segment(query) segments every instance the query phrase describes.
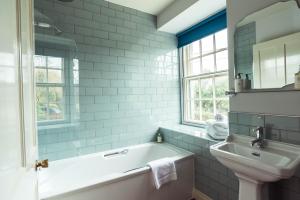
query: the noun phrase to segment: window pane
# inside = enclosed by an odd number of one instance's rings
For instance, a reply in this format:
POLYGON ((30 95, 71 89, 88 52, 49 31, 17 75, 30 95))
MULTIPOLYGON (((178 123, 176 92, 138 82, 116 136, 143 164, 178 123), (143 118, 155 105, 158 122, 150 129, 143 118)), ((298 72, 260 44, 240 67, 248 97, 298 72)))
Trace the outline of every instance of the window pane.
POLYGON ((225 76, 220 76, 215 78, 215 89, 216 97, 218 98, 222 97, 226 97, 225 93, 228 89, 228 77, 227 75, 225 76))
POLYGON ((220 115, 226 116, 228 115, 229 101, 227 100, 216 100, 216 104, 217 114, 222 114, 220 115))
POLYGON ((226 50, 227 51, 223 51, 216 54, 216 59, 217 71, 226 70, 228 69, 228 51, 226 50))
POLYGON ((79 117, 78 118, 80 117, 76 115, 80 115, 79 114, 80 112, 80 106, 79 101, 80 103, 79 98, 79 87, 74 87, 74 96, 75 110, 76 116, 75 117, 75 118, 79 117))
POLYGON ((63 83, 62 74, 62 70, 60 70, 48 69, 48 83, 63 83))
POLYGON ((213 119, 214 117, 213 101, 211 100, 205 100, 203 101, 202 102, 202 120, 205 121, 209 119, 213 119))
POLYGON ((36 111, 37 113, 37 121, 40 121, 47 120, 47 104, 45 104, 37 103, 37 107, 36 105, 37 111, 36 111))
POLYGON ((207 79, 201 79, 201 99, 209 98, 213 98, 213 79, 211 78, 207 79))
POLYGON ((73 70, 77 70, 78 72, 79 68, 79 60, 77 59, 73 59, 73 70))
POLYGON ((213 35, 209 36, 208 36, 202 39, 201 40, 202 54, 204 54, 208 53, 213 52, 214 48, 213 39, 213 35))
POLYGON ((63 88, 61 87, 50 87, 49 90, 49 94, 48 99, 49 97, 49 102, 62 102, 63 98, 63 88))
POLYGON ((36 98, 37 98, 36 102, 39 104, 47 104, 48 100, 47 99, 48 94, 47 96, 47 88, 45 87, 36 87, 36 98))
POLYGON ((45 83, 47 82, 47 78, 46 69, 35 68, 35 79, 37 83, 45 83))
POLYGON ((190 91, 190 98, 191 100, 195 99, 199 99, 199 81, 197 80, 191 80, 189 81, 190 91))
POLYGON ((202 58, 202 73, 206 73, 213 72, 215 67, 213 66, 215 66, 214 61, 214 55, 212 54, 213 55, 206 56, 202 58))
POLYGON ((74 85, 79 84, 79 72, 77 71, 73 71, 73 83, 74 85))
POLYGON ((48 112, 49 118, 50 120, 54 120, 63 119, 63 105, 60 103, 50 103, 49 105, 48 112))
POLYGON ((223 29, 225 30, 219 31, 219 32, 215 34, 216 44, 216 49, 219 50, 217 49, 227 48, 228 44, 227 43, 227 29, 223 29))
POLYGON ((34 66, 37 67, 46 67, 46 57, 45 56, 35 55, 34 58, 34 66))
POLYGON ((48 102, 47 97, 47 88, 45 87, 37 87, 36 90, 36 98, 37 98, 36 102, 37 106, 36 105, 37 111, 37 120, 40 121, 47 120, 47 106, 48 102))
POLYGON ((200 101, 191 101, 191 120, 195 121, 199 121, 200 119, 200 101))
POLYGON ((58 57, 49 57, 51 56, 47 57, 48 61, 47 59, 48 63, 48 67, 53 68, 62 69, 63 63, 63 59, 58 57))
POLYGON ((189 57, 192 57, 190 58, 200 56, 200 46, 199 41, 196 41, 194 42, 193 43, 189 45, 189 49, 190 53, 189 57))
POLYGON ((200 74, 200 59, 195 59, 190 62, 190 66, 189 75, 195 75, 200 74))

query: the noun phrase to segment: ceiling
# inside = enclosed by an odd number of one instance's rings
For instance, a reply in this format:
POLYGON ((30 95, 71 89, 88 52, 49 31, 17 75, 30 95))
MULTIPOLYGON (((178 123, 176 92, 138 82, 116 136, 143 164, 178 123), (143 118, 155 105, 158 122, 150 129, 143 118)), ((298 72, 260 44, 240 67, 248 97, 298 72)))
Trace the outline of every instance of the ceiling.
POLYGON ((153 15, 157 15, 161 12, 173 2, 177 0, 106 0, 106 1, 127 7, 139 10, 153 15))

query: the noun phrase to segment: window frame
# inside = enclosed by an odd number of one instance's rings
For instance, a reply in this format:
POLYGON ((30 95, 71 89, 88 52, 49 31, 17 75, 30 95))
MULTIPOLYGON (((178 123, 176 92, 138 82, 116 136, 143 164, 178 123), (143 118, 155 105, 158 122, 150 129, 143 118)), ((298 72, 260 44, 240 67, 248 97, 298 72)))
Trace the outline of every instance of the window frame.
MULTIPOLYGON (((189 57, 191 49, 190 44, 180 48, 179 50, 180 66, 181 91, 181 124, 196 126, 201 127, 205 127, 205 121, 201 120, 200 121, 196 120, 191 120, 189 115, 190 111, 191 102, 196 100, 192 100, 190 97, 187 97, 191 95, 188 81, 195 80, 201 81, 199 80, 207 78, 212 78, 213 96, 210 98, 205 99, 200 98, 195 101, 197 101, 201 104, 201 102, 206 100, 213 101, 213 107, 214 111, 213 115, 215 115, 216 109, 216 100, 228 100, 229 101, 228 97, 216 97, 216 92, 215 81, 216 77, 228 76, 229 74, 228 68, 224 70, 217 70, 216 55, 221 52, 228 51, 228 45, 224 48, 216 49, 216 33, 223 31, 228 29, 226 28, 207 36, 208 37, 213 35, 213 50, 214 51, 202 54, 201 43, 202 38, 198 40, 199 46, 200 55, 192 57, 189 57), (189 75, 190 64, 192 60, 200 59, 200 71, 202 67, 202 58, 213 54, 214 58, 214 70, 211 72, 199 74, 189 75)), ((202 106, 200 105, 200 110, 202 106)))
MULTIPOLYGON (((71 113, 68 113, 70 109, 68 107, 70 99, 69 99, 67 94, 66 96, 66 92, 68 85, 68 80, 69 82, 68 75, 68 67, 67 67, 69 62, 67 58, 66 57, 47 55, 37 54, 34 56, 41 56, 46 57, 46 66, 44 67, 38 67, 34 66, 34 69, 45 69, 47 78, 48 79, 48 70, 51 69, 57 70, 61 70, 62 74, 62 83, 49 83, 48 81, 44 83, 39 83, 35 81, 35 87, 38 88, 38 87, 43 88, 47 88, 47 94, 49 94, 49 88, 53 88, 58 87, 62 88, 63 92, 62 96, 63 112, 63 119, 58 119, 48 120, 50 119, 40 121, 39 122, 37 118, 37 125, 43 127, 41 126, 46 126, 60 124, 66 124, 70 122, 70 118, 68 117, 71 113), (62 68, 60 69, 48 67, 48 60, 47 62, 48 57, 54 57, 61 58, 62 60, 62 68)), ((47 103, 49 107, 49 97, 47 97, 47 103)))

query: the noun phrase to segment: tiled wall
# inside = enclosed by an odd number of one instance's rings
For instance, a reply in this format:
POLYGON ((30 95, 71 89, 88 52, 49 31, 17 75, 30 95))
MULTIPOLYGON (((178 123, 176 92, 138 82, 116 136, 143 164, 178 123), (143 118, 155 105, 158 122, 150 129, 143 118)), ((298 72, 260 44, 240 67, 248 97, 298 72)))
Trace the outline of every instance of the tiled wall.
POLYGON ((60 36, 73 39, 77 42, 79 62, 79 90, 80 120, 73 124, 58 125, 54 127, 39 127, 39 150, 41 159, 46 158, 53 160, 85 154, 128 145, 146 142, 150 141, 161 123, 178 123, 180 114, 177 50, 177 41, 175 35, 157 32, 156 27, 156 17, 131 9, 109 3, 103 0, 76 0, 71 3, 63 3, 56 0, 35 0, 35 8, 49 17, 63 32, 60 36))
MULTIPOLYGON (((256 42, 256 24, 257 23, 254 22, 247 24, 237 28, 235 32, 235 55, 236 71, 239 73, 247 74, 251 74, 252 72, 253 50, 253 46, 256 42)), ((252 79, 251 75, 250 78, 252 79)))
POLYGON ((165 141, 169 143, 190 151, 195 153, 196 157, 195 164, 195 186, 198 190, 207 195, 214 200, 238 200, 238 180, 236 176, 227 168, 220 163, 210 154, 209 147, 217 142, 210 140, 203 137, 197 137, 192 135, 186 134, 181 131, 175 131, 171 128, 172 129, 164 128, 160 128, 159 132, 163 133, 165 141))
POLYGON ((233 133, 246 135, 251 136, 255 136, 253 131, 256 127, 260 126, 264 127, 264 130, 266 139, 269 139, 287 143, 295 144, 300 145, 300 117, 279 116, 271 115, 256 114, 246 113, 239 113, 229 112, 230 126, 230 132, 233 133))
MULTIPOLYGON (((229 112, 230 131, 231 133, 240 134, 250 136, 254 136, 253 129, 259 126, 264 127, 265 138, 268 139, 282 142, 287 143, 300 145, 300 117, 283 116, 267 115, 263 114, 243 113, 229 112)), ((300 168, 295 175, 295 176, 287 180, 282 180, 278 182, 270 184, 270 199, 275 200, 293 200, 300 199, 300 168)))

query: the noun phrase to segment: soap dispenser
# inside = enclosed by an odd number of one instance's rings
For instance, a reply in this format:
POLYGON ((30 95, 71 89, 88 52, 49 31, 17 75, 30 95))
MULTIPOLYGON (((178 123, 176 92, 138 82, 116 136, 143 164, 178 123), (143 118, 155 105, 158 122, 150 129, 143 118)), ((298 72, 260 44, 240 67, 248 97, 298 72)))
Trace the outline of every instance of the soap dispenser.
POLYGON ((243 89, 243 81, 241 77, 241 74, 243 73, 238 73, 235 78, 235 92, 241 92, 243 89))
POLYGON ((300 90, 300 64, 299 66, 299 70, 295 75, 295 84, 294 85, 295 89, 300 90))
POLYGON ((251 88, 251 80, 249 79, 249 75, 251 74, 245 74, 245 79, 243 81, 243 89, 246 90, 252 89, 251 88))

